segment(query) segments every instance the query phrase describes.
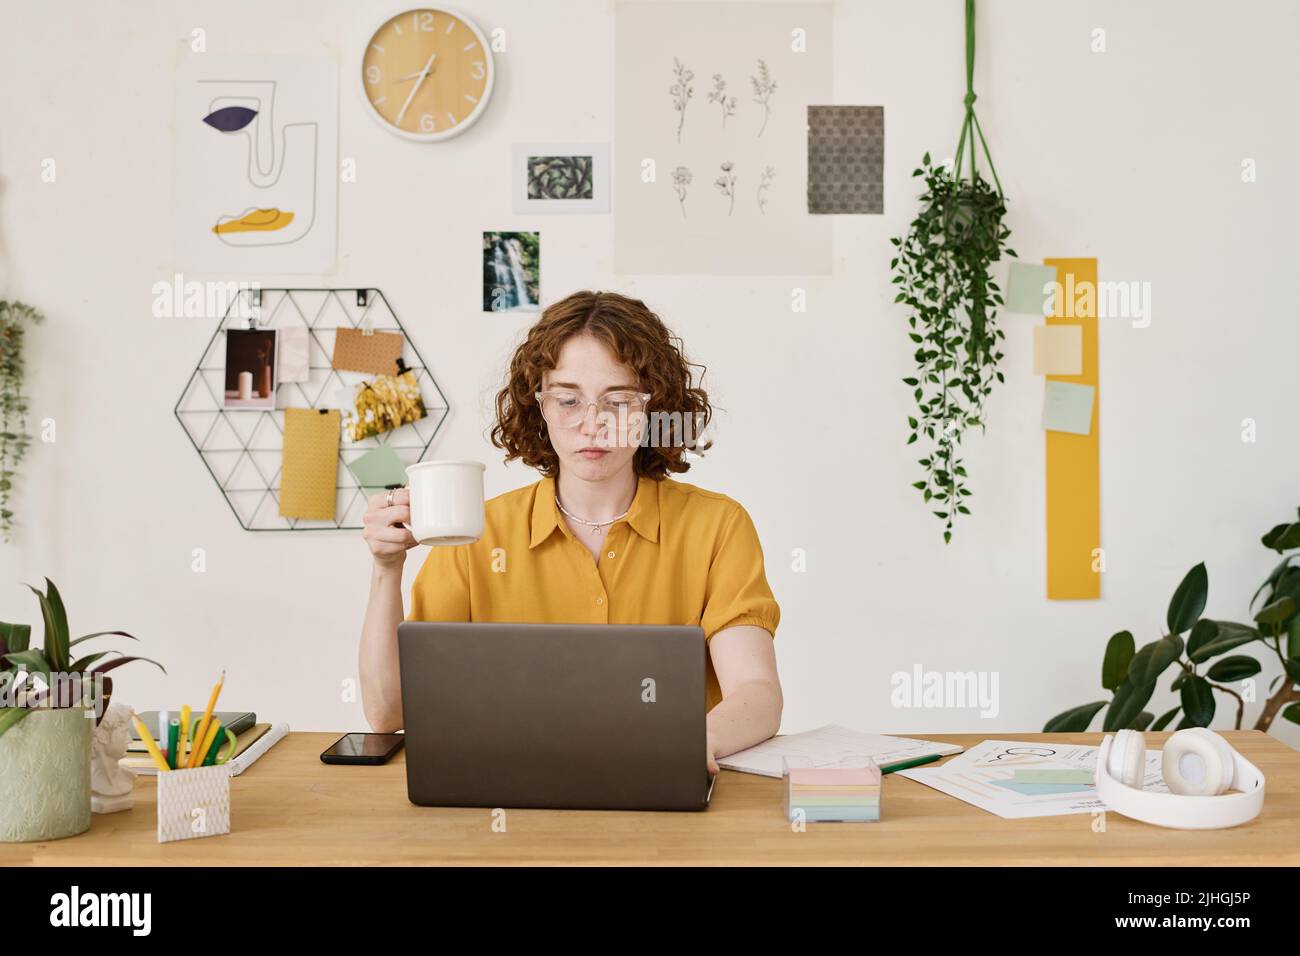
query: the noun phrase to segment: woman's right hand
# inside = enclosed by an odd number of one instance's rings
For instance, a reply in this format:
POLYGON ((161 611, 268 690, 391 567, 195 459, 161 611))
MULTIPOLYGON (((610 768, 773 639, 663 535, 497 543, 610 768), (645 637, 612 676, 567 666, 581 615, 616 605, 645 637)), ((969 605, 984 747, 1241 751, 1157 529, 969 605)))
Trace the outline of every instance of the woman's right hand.
POLYGON ((404 561, 406 552, 418 544, 404 523, 410 521, 409 492, 405 487, 391 492, 391 506, 389 502, 390 491, 383 491, 371 497, 363 520, 363 535, 378 566, 400 566, 404 561))

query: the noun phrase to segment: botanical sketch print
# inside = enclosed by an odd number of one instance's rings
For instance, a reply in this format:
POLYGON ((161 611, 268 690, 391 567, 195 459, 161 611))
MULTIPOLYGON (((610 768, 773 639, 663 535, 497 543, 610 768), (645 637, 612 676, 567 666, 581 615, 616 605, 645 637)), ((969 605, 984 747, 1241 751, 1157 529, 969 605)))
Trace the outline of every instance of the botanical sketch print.
MULTIPOLYGON (((680 59, 673 57, 673 82, 669 89, 674 110, 677 114, 676 133, 677 142, 681 144, 687 105, 694 94, 694 88, 691 84, 695 74, 684 65, 680 59)), ((762 136, 772 112, 772 99, 777 87, 766 62, 761 57, 757 61, 757 74, 750 77, 754 103, 761 107, 761 119, 756 135, 762 136)), ((727 83, 722 74, 716 73, 712 75, 713 87, 707 94, 707 101, 719 108, 722 128, 726 128, 727 118, 737 114, 737 97, 727 92, 727 83)))
POLYGON ((722 162, 721 167, 721 173, 714 184, 720 191, 724 197, 729 199, 728 208, 728 216, 734 212, 735 198, 735 187, 736 179, 731 162, 722 162))
POLYGON ((715 103, 721 108, 722 125, 725 129, 727 117, 734 115, 736 110, 736 97, 726 95, 726 82, 720 74, 713 74, 714 85, 713 90, 709 92, 708 99, 710 103, 715 103))
POLYGON ((722 2, 701 0, 685 5, 669 0, 622 0, 616 7, 615 94, 615 154, 623 157, 612 180, 619 212, 615 220, 615 268, 618 272, 685 274, 824 274, 830 270, 830 231, 824 219, 807 215, 807 107, 833 95, 831 54, 834 4, 822 2, 722 2), (683 29, 682 14, 689 7, 689 29, 683 29))
POLYGON ((694 92, 693 88, 690 84, 694 77, 694 73, 686 68, 678 59, 674 58, 674 81, 670 89, 670 93, 673 98, 673 107, 677 113, 676 137, 679 144, 682 140, 682 133, 684 125, 686 109, 694 92))
POLYGON ((775 177, 775 169, 771 165, 764 167, 760 175, 760 180, 757 189, 757 201, 760 214, 765 214, 765 209, 767 201, 766 193, 775 177))
POLYGON ((772 109, 771 99, 776 90, 776 83, 771 77, 766 63, 761 57, 758 61, 758 74, 750 77, 754 95, 754 102, 763 107, 763 120, 757 135, 761 136, 766 128, 772 109))
POLYGON ((692 174, 688 167, 682 166, 677 166, 672 175, 674 189, 684 218, 686 217, 686 203, 687 189, 692 181, 692 174))

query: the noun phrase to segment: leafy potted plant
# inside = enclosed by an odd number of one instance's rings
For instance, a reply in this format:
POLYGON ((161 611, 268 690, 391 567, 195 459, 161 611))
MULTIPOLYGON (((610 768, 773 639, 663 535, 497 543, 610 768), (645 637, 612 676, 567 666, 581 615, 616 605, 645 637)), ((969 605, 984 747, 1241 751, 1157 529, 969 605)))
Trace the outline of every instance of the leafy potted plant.
POLYGON ((81 642, 108 635, 137 639, 123 631, 101 631, 70 639, 65 607, 56 586, 46 578, 46 592, 31 588, 39 600, 44 627, 44 647, 30 647, 31 625, 0 623, 0 772, 0 843, 56 839, 88 830, 91 811, 91 735, 111 696, 111 679, 104 674, 130 661, 145 660, 166 671, 155 661, 139 657, 123 656, 103 660, 115 650, 100 651, 74 659, 71 650, 81 642), (101 706, 91 707, 97 693, 101 706))
POLYGON ((22 303, 0 300, 0 532, 7 542, 11 537, 13 513, 10 507, 10 499, 17 467, 31 442, 26 430, 27 399, 23 391, 25 368, 23 346, 26 324, 40 322, 43 317, 36 309, 22 303))
POLYGON ((996 327, 996 309, 1004 300, 989 270, 1004 256, 1017 256, 1007 245, 1011 230, 1003 223, 1008 208, 974 109, 973 80, 975 25, 974 0, 966 0, 966 78, 965 115, 953 163, 932 164, 928 151, 912 176, 925 178, 920 210, 905 236, 891 239, 897 253, 889 264, 899 289, 894 301, 908 307, 909 336, 915 347, 916 374, 902 379, 912 390, 918 413, 909 417, 909 446, 924 439, 928 451, 919 461, 925 476, 914 484, 936 516, 944 522, 944 542, 951 542, 955 516, 970 514, 967 499, 971 494, 958 447, 967 428, 985 428, 984 405, 995 383, 1005 379, 998 367, 1004 333, 996 327), (994 183, 983 178, 977 164, 977 149, 981 149, 994 183))
POLYGON ((1218 694, 1231 701, 1235 709, 1235 729, 1242 729, 1246 698, 1230 685, 1255 677, 1263 669, 1256 656, 1232 652, 1258 643, 1282 664, 1282 673, 1274 677, 1254 729, 1267 731, 1278 714, 1300 725, 1300 566, 1294 563, 1300 556, 1300 521, 1278 524, 1262 537, 1262 544, 1283 556, 1250 601, 1253 625, 1202 618, 1208 594, 1208 576, 1204 563, 1192 567, 1173 594, 1166 616, 1167 634, 1135 651, 1133 634, 1123 630, 1109 639, 1102 667, 1102 688, 1112 692, 1111 699, 1079 705, 1050 719, 1043 732, 1085 732, 1097 713, 1106 707, 1102 730, 1109 733, 1123 728, 1163 730, 1182 712, 1175 730, 1193 726, 1208 727, 1216 715, 1218 694), (1144 709, 1164 672, 1172 668, 1175 672, 1168 689, 1180 693, 1180 703, 1159 717, 1144 709))

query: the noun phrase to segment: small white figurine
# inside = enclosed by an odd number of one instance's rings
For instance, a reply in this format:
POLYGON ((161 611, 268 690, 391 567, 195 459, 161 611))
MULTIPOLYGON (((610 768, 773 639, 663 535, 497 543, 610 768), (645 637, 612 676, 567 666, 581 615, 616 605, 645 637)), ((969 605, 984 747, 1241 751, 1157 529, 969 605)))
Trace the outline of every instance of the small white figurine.
POLYGON ((101 721, 92 733, 91 776, 91 794, 92 811, 96 813, 109 813, 129 809, 133 806, 133 799, 130 795, 135 783, 135 774, 119 765, 119 760, 125 753, 132 739, 131 708, 124 703, 110 702, 101 721))

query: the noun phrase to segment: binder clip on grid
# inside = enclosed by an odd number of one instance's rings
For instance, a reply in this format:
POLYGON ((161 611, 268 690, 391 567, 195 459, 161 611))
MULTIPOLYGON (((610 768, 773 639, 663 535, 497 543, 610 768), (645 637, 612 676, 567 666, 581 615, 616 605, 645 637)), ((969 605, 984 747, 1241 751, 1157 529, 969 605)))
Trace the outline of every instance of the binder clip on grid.
POLYGON ((833 764, 789 755, 782 760, 787 820, 791 822, 876 822, 880 820, 881 770, 873 759, 861 756, 847 757, 833 764))

